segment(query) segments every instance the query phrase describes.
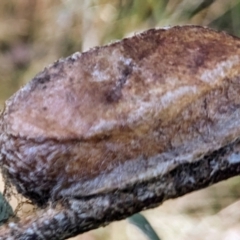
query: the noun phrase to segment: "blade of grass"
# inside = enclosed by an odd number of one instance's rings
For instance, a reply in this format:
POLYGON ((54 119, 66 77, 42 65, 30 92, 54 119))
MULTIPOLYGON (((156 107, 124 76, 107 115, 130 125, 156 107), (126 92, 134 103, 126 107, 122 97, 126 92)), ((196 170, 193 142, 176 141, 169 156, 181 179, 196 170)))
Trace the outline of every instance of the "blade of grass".
POLYGON ((198 6, 197 7, 197 8, 193 10, 192 11, 189 15, 189 18, 192 18, 193 17, 200 12, 205 9, 209 7, 215 0, 205 0, 198 6))
POLYGON ((136 214, 128 218, 129 222, 138 227, 149 239, 150 240, 160 240, 160 239, 150 224, 145 217, 141 214, 136 214))
POLYGON ((12 209, 8 202, 7 201, 2 194, 1 192, 0 195, 0 226, 10 218, 14 214, 12 209))
POLYGON ((228 33, 240 36, 240 1, 238 1, 236 2, 238 3, 228 10, 222 15, 210 23, 209 26, 216 29, 219 29, 227 31, 228 33))

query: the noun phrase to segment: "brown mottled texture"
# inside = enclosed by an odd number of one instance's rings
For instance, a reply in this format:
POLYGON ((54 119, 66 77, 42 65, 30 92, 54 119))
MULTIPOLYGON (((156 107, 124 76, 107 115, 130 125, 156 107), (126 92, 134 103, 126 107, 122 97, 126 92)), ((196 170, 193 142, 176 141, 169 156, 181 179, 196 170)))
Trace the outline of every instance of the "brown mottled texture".
POLYGON ((68 58, 60 60, 47 68, 7 101, 0 122, 0 156, 2 171, 6 180, 16 187, 19 192, 40 206, 51 205, 41 214, 24 219, 20 223, 8 225, 0 234, 0 239, 9 239, 13 236, 19 239, 62 239, 128 216, 143 209, 153 207, 165 200, 206 186, 239 173, 240 169, 239 137, 240 133, 240 40, 227 34, 196 26, 186 26, 167 29, 152 29, 130 38, 80 54, 76 53, 68 58))

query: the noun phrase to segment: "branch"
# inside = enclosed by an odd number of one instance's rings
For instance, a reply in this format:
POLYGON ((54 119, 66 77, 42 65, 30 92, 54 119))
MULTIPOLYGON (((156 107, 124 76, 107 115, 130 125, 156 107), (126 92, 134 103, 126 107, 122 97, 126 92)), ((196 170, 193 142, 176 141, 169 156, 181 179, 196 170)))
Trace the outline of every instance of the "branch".
POLYGON ((135 186, 124 189, 124 191, 118 191, 109 194, 93 196, 83 199, 77 199, 65 200, 62 206, 59 205, 53 208, 49 208, 44 210, 40 210, 35 215, 23 220, 19 223, 10 223, 0 230, 0 235, 2 240, 13 239, 25 240, 36 239, 65 239, 76 235, 108 224, 113 221, 124 219, 135 213, 148 208, 152 208, 171 198, 176 198, 183 195, 237 175, 240 173, 240 142, 237 141, 232 144, 226 146, 214 152, 200 160, 194 163, 189 163, 183 164, 164 176, 160 179, 154 179, 149 182, 144 182, 135 186))
POLYGON ((77 54, 57 62, 38 75, 28 84, 8 100, 1 116, 0 127, 1 165, 5 181, 15 186, 19 193, 28 198, 40 208, 34 214, 15 223, 11 222, 0 228, 0 239, 38 240, 43 239, 65 239, 127 217, 142 210, 155 207, 170 198, 175 198, 239 174, 240 170, 240 97, 240 40, 231 36, 205 28, 192 26, 147 31, 141 34, 104 47, 97 48, 82 54, 77 54))

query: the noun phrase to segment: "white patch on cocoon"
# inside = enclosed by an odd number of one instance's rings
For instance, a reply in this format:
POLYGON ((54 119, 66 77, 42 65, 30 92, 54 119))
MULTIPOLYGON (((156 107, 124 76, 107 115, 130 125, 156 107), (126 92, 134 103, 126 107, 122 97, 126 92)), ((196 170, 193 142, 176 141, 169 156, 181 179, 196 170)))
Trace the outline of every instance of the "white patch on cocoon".
POLYGON ((161 96, 161 92, 162 90, 158 88, 152 89, 146 95, 150 95, 151 99, 147 102, 144 101, 144 97, 139 99, 136 99, 136 108, 135 106, 129 114, 128 119, 129 122, 133 122, 137 120, 145 118, 149 116, 152 118, 155 116, 151 115, 155 112, 157 113, 160 112, 160 108, 164 109, 169 107, 172 103, 176 103, 177 100, 182 98, 186 95, 192 94, 196 94, 197 90, 197 86, 182 86, 170 91, 169 89, 167 92, 161 96), (159 101, 161 104, 155 101, 155 100, 159 94, 159 101))
POLYGON ((77 60, 80 58, 81 54, 80 52, 76 52, 70 56, 71 59, 76 61, 77 60))
MULTIPOLYGON (((97 63, 94 67, 92 74, 93 78, 91 81, 98 82, 108 81, 113 80, 110 78, 109 71, 110 71, 109 68, 103 69, 99 69, 99 65, 97 63)), ((111 58, 113 58, 112 62, 114 62, 114 59, 119 59, 119 63, 123 63, 125 66, 129 66, 131 64, 132 60, 131 58, 126 58, 120 55, 118 51, 114 51, 112 54, 112 56, 109 56, 109 63, 111 63, 111 58)))
POLYGON ((160 29, 164 30, 168 30, 174 27, 172 26, 168 25, 170 26, 163 26, 154 28, 157 30, 162 30, 160 29))
POLYGON ((13 223, 15 222, 11 222, 7 225, 11 228, 13 228, 17 227, 17 224, 13 223))
POLYGON ((90 136, 89 137, 95 134, 107 132, 112 130, 113 128, 114 130, 114 126, 118 124, 118 122, 114 120, 107 120, 107 121, 104 119, 99 119, 98 122, 97 122, 92 126, 91 127, 88 131, 88 133, 86 133, 86 136, 90 136))
POLYGON ((101 71, 98 69, 98 65, 97 64, 94 68, 94 72, 93 70, 92 75, 94 78, 94 80, 97 80, 97 82, 101 82, 109 80, 109 77, 101 71))
POLYGON ((215 84, 218 80, 228 76, 228 73, 234 65, 239 64, 239 58, 238 56, 234 56, 232 57, 228 57, 230 58, 226 61, 223 61, 215 65, 214 69, 209 70, 205 70, 200 77, 201 80, 210 84, 215 84))
POLYGON ((228 161, 231 165, 232 164, 240 163, 240 153, 233 153, 228 157, 228 161))
POLYGON ((30 235, 34 234, 34 233, 33 229, 29 228, 26 230, 26 233, 30 235))
POLYGON ((133 61, 132 60, 131 58, 126 58, 122 56, 120 57, 120 61, 124 63, 126 65, 131 65, 129 64, 133 61))
POLYGON ((173 102, 177 102, 175 101, 186 94, 193 93, 195 94, 197 91, 197 87, 195 86, 182 86, 184 87, 180 87, 172 91, 167 91, 167 93, 163 95, 161 99, 161 104, 162 102, 163 107, 167 107, 173 102))
POLYGON ((57 214, 55 217, 54 215, 54 219, 55 219, 60 222, 64 220, 66 217, 64 213, 61 213, 57 214))

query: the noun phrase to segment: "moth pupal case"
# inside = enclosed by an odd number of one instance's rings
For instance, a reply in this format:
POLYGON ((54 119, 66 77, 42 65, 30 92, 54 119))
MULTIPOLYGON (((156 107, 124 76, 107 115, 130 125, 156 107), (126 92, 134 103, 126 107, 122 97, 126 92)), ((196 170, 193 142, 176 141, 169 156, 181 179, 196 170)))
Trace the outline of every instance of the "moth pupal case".
POLYGON ((194 162, 238 138, 240 134, 240 42, 238 38, 203 27, 191 26, 185 26, 166 29, 153 29, 106 46, 95 48, 81 54, 77 53, 65 59, 61 59, 41 72, 31 81, 8 100, 1 115, 0 130, 1 165, 4 175, 17 189, 21 193, 36 203, 41 204, 63 198, 82 197, 134 187, 138 182, 146 183, 162 177, 177 166, 187 162, 194 162))

